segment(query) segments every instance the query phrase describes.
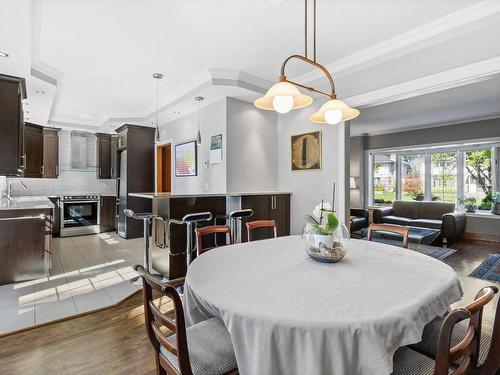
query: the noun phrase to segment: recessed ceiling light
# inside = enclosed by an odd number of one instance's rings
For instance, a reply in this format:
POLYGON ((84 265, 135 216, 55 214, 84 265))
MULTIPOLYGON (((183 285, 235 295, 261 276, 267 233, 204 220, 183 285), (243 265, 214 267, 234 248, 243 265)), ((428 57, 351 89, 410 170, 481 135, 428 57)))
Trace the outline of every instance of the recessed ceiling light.
POLYGON ((0 57, 9 57, 9 54, 8 54, 4 52, 0 52, 0 57))
POLYGON ((45 91, 39 90, 37 90, 36 93, 41 94, 45 94, 45 91))
POLYGON ((180 112, 179 111, 175 111, 172 113, 176 114, 180 114, 180 112))

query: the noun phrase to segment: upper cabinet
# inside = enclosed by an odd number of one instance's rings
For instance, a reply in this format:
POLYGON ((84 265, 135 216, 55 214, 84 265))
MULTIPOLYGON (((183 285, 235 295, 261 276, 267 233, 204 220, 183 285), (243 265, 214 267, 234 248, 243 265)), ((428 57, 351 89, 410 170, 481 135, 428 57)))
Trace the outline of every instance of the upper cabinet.
POLYGON ((25 143, 26 167, 24 171, 24 177, 37 178, 57 178, 59 174, 59 138, 58 133, 60 129, 56 128, 45 127, 35 124, 25 123, 25 143))
POLYGON ((101 179, 105 179, 116 178, 116 165, 117 143, 117 139, 109 134, 97 133, 96 135, 97 139, 97 143, 96 147, 97 155, 96 162, 97 160, 97 178, 101 179))
POLYGON ((57 178, 59 174, 59 128, 43 128, 43 161, 42 170, 44 178, 57 178))
POLYGON ((43 175, 43 127, 41 126, 29 123, 25 123, 25 140, 26 162, 26 167, 24 171, 24 177, 35 178, 41 178, 43 175))
POLYGON ((25 167, 24 144, 24 128, 23 119, 22 100, 26 98, 25 82, 23 78, 9 76, 0 74, 0 175, 20 175, 25 167))

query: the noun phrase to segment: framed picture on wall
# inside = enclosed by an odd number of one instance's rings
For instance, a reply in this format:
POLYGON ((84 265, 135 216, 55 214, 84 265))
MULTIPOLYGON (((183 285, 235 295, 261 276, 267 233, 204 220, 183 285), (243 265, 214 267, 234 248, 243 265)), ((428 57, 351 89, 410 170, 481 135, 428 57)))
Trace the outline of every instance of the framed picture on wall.
POLYGON ((197 176, 197 148, 196 141, 190 141, 188 142, 182 143, 175 145, 175 174, 177 177, 192 176, 197 176))
POLYGON ((320 130, 315 132, 306 133, 291 136, 291 165, 292 171, 320 170, 322 163, 322 134, 320 130))

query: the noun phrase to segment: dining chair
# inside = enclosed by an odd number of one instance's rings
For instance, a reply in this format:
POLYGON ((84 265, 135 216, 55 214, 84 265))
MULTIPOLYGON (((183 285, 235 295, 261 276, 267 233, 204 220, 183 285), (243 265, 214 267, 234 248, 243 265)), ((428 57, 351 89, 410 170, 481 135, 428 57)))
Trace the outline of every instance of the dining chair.
POLYGON ((185 321, 181 299, 175 288, 152 275, 142 265, 137 265, 133 268, 139 273, 143 281, 143 298, 146 330, 149 339, 155 350, 156 369, 158 375, 234 375, 238 374, 236 360, 229 333, 220 319, 212 318, 193 325, 186 329, 185 321), (173 319, 161 311, 153 296, 153 290, 158 291, 172 300, 173 306, 173 319))
POLYGON ((226 225, 211 225, 195 229, 197 241, 198 256, 205 252, 219 246, 217 242, 217 234, 225 234, 226 241, 225 245, 227 245, 227 237, 229 237, 229 244, 232 244, 232 240, 231 229, 226 225), (214 244, 215 246, 207 248, 203 248, 203 238, 209 235, 214 235, 214 244))
MULTIPOLYGON (((475 365, 475 362, 479 353, 480 329, 480 322, 484 306, 493 299, 496 292, 492 287, 483 288, 483 293, 470 304, 465 307, 452 310, 444 319, 439 332, 437 343, 435 360, 428 357, 423 354, 408 347, 399 348, 394 355, 392 375, 459 375, 470 374, 475 365), (466 329, 463 336, 455 343, 452 334, 455 328, 458 324, 465 324, 466 329)), ((495 372, 490 373, 482 372, 483 375, 494 375, 495 372)))
POLYGON ((408 248, 409 238, 409 227, 396 225, 392 224, 377 224, 373 223, 369 225, 367 237, 368 241, 373 241, 373 232, 380 231, 387 232, 399 234, 403 236, 403 241, 402 248, 408 248))
MULTIPOLYGON (((494 320, 493 330, 491 333, 484 330, 482 326, 482 306, 476 323, 478 332, 478 343, 477 354, 473 359, 470 374, 477 375, 496 374, 500 367, 500 301, 498 301, 494 320)), ((424 329, 422 341, 410 347, 431 358, 436 358, 437 344, 441 327, 445 318, 440 316, 431 321, 424 329)), ((464 307, 471 311, 477 308, 478 301, 487 293, 497 294, 499 289, 495 286, 489 286, 481 289, 477 294, 473 302, 464 307)), ((467 332, 467 324, 461 323, 456 325, 453 330, 451 339, 452 343, 457 343, 467 332)), ((459 365, 459 362, 455 362, 454 365, 459 365)))
POLYGON ((249 242, 253 240, 253 231, 260 229, 267 228, 273 228, 274 238, 278 237, 277 236, 277 228, 276 221, 274 220, 255 220, 257 221, 248 222, 246 223, 248 235, 248 242, 249 242))

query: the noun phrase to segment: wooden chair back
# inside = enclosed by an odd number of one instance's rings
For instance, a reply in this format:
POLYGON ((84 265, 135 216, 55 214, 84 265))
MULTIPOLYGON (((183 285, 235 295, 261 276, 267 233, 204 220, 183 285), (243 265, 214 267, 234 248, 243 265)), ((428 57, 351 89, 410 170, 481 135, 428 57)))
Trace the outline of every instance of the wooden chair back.
POLYGON ((133 268, 141 275, 143 282, 143 298, 145 318, 145 323, 148 337, 155 350, 157 374, 193 375, 189 358, 185 321, 181 300, 179 295, 174 287, 167 284, 163 283, 157 278, 153 276, 141 265, 137 265, 133 268), (153 290, 159 291, 163 295, 167 296, 172 300, 174 309, 174 320, 161 311, 159 307, 154 303, 153 290), (162 346, 177 358, 180 371, 161 353, 160 346, 162 346), (176 339, 174 344, 167 340, 168 335, 163 332, 165 328, 176 334, 176 339))
POLYGON ((274 220, 258 220, 256 221, 248 222, 246 223, 248 235, 248 240, 249 242, 253 240, 252 236, 252 232, 255 230, 263 228, 273 228, 274 238, 278 237, 277 236, 277 228, 276 221, 274 220))
POLYGON ((367 237, 368 241, 372 241, 373 237, 373 232, 380 231, 395 233, 399 234, 403 236, 403 241, 402 248, 408 248, 409 236, 409 227, 402 226, 398 225, 388 224, 378 224, 372 223, 369 227, 367 237))
POLYGON ((497 374, 500 369, 500 299, 497 303, 490 347, 487 355, 483 363, 479 365, 478 363, 478 359, 480 351, 480 342, 482 327, 482 314, 483 310, 478 301, 482 298, 488 298, 491 293, 497 294, 499 290, 496 286, 490 286, 481 289, 472 303, 465 307, 471 311, 479 310, 479 314, 477 318, 477 329, 478 333, 477 346, 474 348, 473 359, 474 366, 470 373, 474 375, 497 374))
MULTIPOLYGON (((218 247, 217 240, 217 234, 226 234, 226 237, 229 236, 229 244, 233 244, 232 243, 231 229, 226 225, 211 225, 195 229, 197 241, 198 254, 201 254, 215 247, 218 247), (214 235, 214 241, 215 246, 208 248, 203 248, 203 238, 209 235, 214 235)), ((227 246, 227 237, 225 243, 227 246)))
POLYGON ((480 291, 473 302, 462 308, 453 310, 445 319, 440 331, 436 355, 434 375, 460 375, 469 374, 476 364, 479 353, 480 329, 480 323, 484 306, 493 299, 495 294, 499 290, 494 287, 486 287, 480 291), (451 348, 451 340, 454 326, 458 323, 469 318, 469 325, 465 336, 455 345, 451 348), (451 365, 456 362, 461 359, 461 364, 450 373, 449 370, 451 365))

